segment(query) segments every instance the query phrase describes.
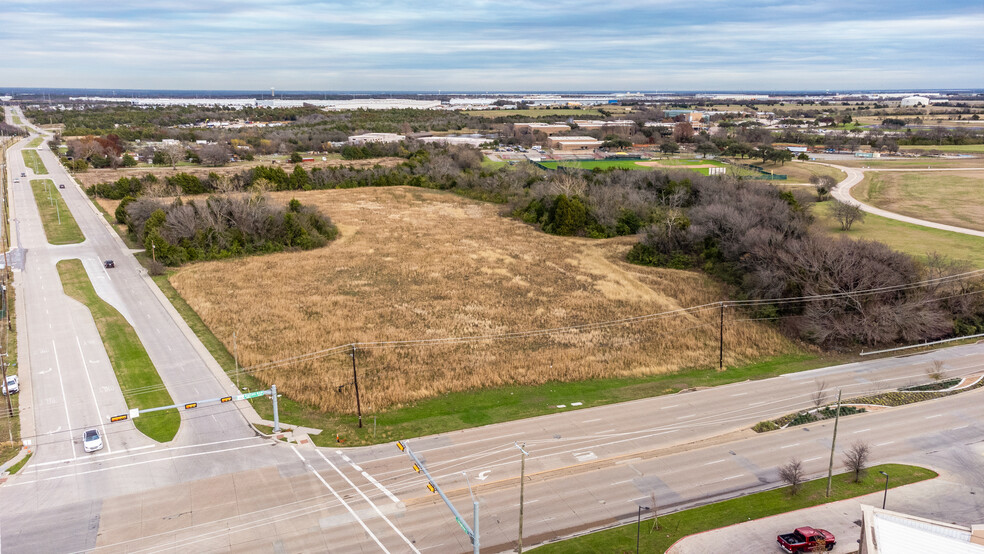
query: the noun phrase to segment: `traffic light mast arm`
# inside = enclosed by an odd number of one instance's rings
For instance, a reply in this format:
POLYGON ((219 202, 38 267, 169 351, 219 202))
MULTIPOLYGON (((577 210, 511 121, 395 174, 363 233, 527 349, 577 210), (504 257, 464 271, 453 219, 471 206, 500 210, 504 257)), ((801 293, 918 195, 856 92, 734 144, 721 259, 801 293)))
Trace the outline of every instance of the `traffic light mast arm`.
POLYGON ((467 535, 474 540, 474 532, 434 480, 428 472, 426 467, 405 443, 398 443, 398 447, 402 445, 401 450, 407 453, 416 466, 420 468, 421 472, 425 475, 429 483, 440 496, 455 517, 460 526, 463 528, 467 535))

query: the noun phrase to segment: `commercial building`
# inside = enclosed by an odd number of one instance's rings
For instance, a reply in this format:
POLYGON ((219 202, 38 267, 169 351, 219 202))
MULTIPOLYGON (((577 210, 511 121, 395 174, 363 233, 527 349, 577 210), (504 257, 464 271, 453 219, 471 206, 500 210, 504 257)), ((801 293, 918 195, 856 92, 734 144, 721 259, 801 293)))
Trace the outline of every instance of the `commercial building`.
POLYGON ((392 133, 369 133, 365 134, 349 136, 348 141, 349 144, 358 145, 369 143, 387 143, 398 142, 406 139, 407 138, 403 135, 392 133))
POLYGON ((559 132, 570 131, 571 127, 565 123, 543 123, 538 122, 534 123, 514 123, 514 129, 518 130, 527 129, 531 132, 538 131, 548 135, 559 132))
POLYGON ((493 139, 478 137, 450 136, 430 136, 420 138, 421 142, 455 145, 466 145, 475 147, 479 147, 484 144, 491 142, 493 139))
POLYGON ((910 97, 903 98, 900 102, 900 106, 903 107, 930 106, 930 102, 929 98, 922 96, 908 96, 910 97))
POLYGON ((582 129, 602 129, 606 127, 619 128, 630 128, 634 126, 635 122, 628 120, 615 120, 611 121, 593 120, 578 120, 576 119, 572 122, 582 129))
POLYGON ((589 136, 564 136, 562 137, 552 137, 548 139, 548 146, 557 149, 567 151, 574 151, 593 150, 601 147, 602 141, 589 136))
POLYGON ((949 554, 984 554, 984 525, 976 525, 969 527, 936 521, 865 505, 861 505, 862 512, 859 554, 920 554, 932 552, 945 552, 949 554))

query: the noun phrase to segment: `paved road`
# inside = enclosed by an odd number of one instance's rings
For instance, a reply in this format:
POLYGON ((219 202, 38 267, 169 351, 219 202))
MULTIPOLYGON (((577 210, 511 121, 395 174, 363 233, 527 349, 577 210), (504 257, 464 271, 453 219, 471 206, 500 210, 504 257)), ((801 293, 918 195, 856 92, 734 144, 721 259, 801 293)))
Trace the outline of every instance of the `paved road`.
POLYGON ((984 237, 984 231, 943 224, 907 216, 881 209, 859 201, 850 194, 850 190, 863 180, 865 171, 917 172, 924 171, 981 171, 982 168, 952 168, 930 169, 863 169, 840 166, 832 164, 825 164, 845 172, 848 176, 836 186, 831 193, 834 198, 846 203, 859 206, 863 211, 887 218, 932 228, 976 236, 984 237))
MULTIPOLYGON (((127 407, 91 317, 85 308, 63 294, 55 265, 61 259, 80 258, 98 294, 122 313, 136 331, 173 399, 178 403, 223 396, 235 390, 198 341, 162 296, 132 255, 46 145, 37 149, 50 174, 36 177, 24 164, 20 152, 29 139, 25 139, 9 151, 10 166, 15 175, 27 174, 11 187, 13 216, 18 247, 27 252, 25 270, 18 274, 19 342, 27 396, 33 398, 24 408, 34 411, 24 418, 26 436, 33 424, 39 462, 77 457, 82 452, 77 438, 83 428, 93 426, 106 427, 107 455, 114 449, 153 444, 128 423, 105 425, 108 416, 127 412, 127 407), (87 239, 79 245, 52 246, 47 243, 29 183, 33 178, 47 178, 67 188, 52 191, 61 194, 87 239), (106 270, 101 262, 106 259, 115 259, 117 268, 106 270)), ((182 424, 174 443, 181 445, 254 435, 236 405, 229 403, 182 413, 182 424)))

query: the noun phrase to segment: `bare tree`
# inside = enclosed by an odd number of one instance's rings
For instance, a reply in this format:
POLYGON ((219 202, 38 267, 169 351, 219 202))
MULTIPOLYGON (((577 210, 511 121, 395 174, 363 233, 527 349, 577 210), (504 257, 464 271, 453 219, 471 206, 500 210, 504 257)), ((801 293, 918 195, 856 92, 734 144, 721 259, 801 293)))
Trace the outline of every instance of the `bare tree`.
POLYGON ((201 160, 203 165, 212 166, 219 166, 224 165, 230 160, 230 153, 227 147, 221 144, 208 144, 201 148, 199 152, 199 157, 201 160))
POLYGON ((801 461, 795 458, 791 458, 789 462, 779 468, 779 476, 782 481, 790 485, 790 491, 792 495, 797 495, 805 477, 801 461))
POLYGON ((578 196, 583 197, 587 187, 586 181, 580 176, 564 172, 557 172, 556 176, 551 180, 550 187, 553 194, 562 194, 569 197, 578 196))
POLYGON ((826 403, 828 395, 827 390, 826 392, 827 385, 825 381, 818 381, 816 384, 816 389, 811 398, 815 408, 818 410, 826 403))
POLYGON ((930 367, 927 368, 926 375, 934 381, 940 381, 944 379, 945 375, 944 364, 945 362, 942 360, 933 360, 930 367))
POLYGON ((836 219, 840 222, 842 231, 849 231, 855 222, 863 222, 865 214, 858 205, 845 203, 839 200, 835 200, 833 206, 832 213, 836 219))
POLYGON ((810 177, 810 183, 813 184, 819 202, 825 201, 830 192, 836 184, 836 180, 832 177, 827 175, 814 175, 810 177))
POLYGON ((867 470, 870 453, 870 448, 866 442, 860 440, 853 443, 851 447, 846 451, 843 460, 844 465, 854 474, 853 482, 857 483, 863 478, 867 470))
POLYGON ((163 146, 161 150, 163 156, 166 162, 172 165, 172 169, 176 169, 176 164, 179 162, 184 160, 187 156, 187 151, 179 142, 174 144, 168 144, 163 146))
POLYGON ((650 495, 651 503, 651 510, 653 514, 653 524, 650 531, 650 534, 659 528, 658 521, 658 509, 655 491, 651 491, 650 495))

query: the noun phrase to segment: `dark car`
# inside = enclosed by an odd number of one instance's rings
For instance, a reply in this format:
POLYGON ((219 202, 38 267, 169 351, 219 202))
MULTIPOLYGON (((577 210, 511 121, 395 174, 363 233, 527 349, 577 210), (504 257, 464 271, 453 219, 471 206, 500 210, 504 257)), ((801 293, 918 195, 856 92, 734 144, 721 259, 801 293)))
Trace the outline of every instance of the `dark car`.
POLYGON ((104 267, 107 268, 114 268, 115 266, 115 264, 113 260, 105 260, 104 263, 104 267))
POLYGON ((63 184, 59 184, 59 189, 65 189, 65 185, 63 184))

